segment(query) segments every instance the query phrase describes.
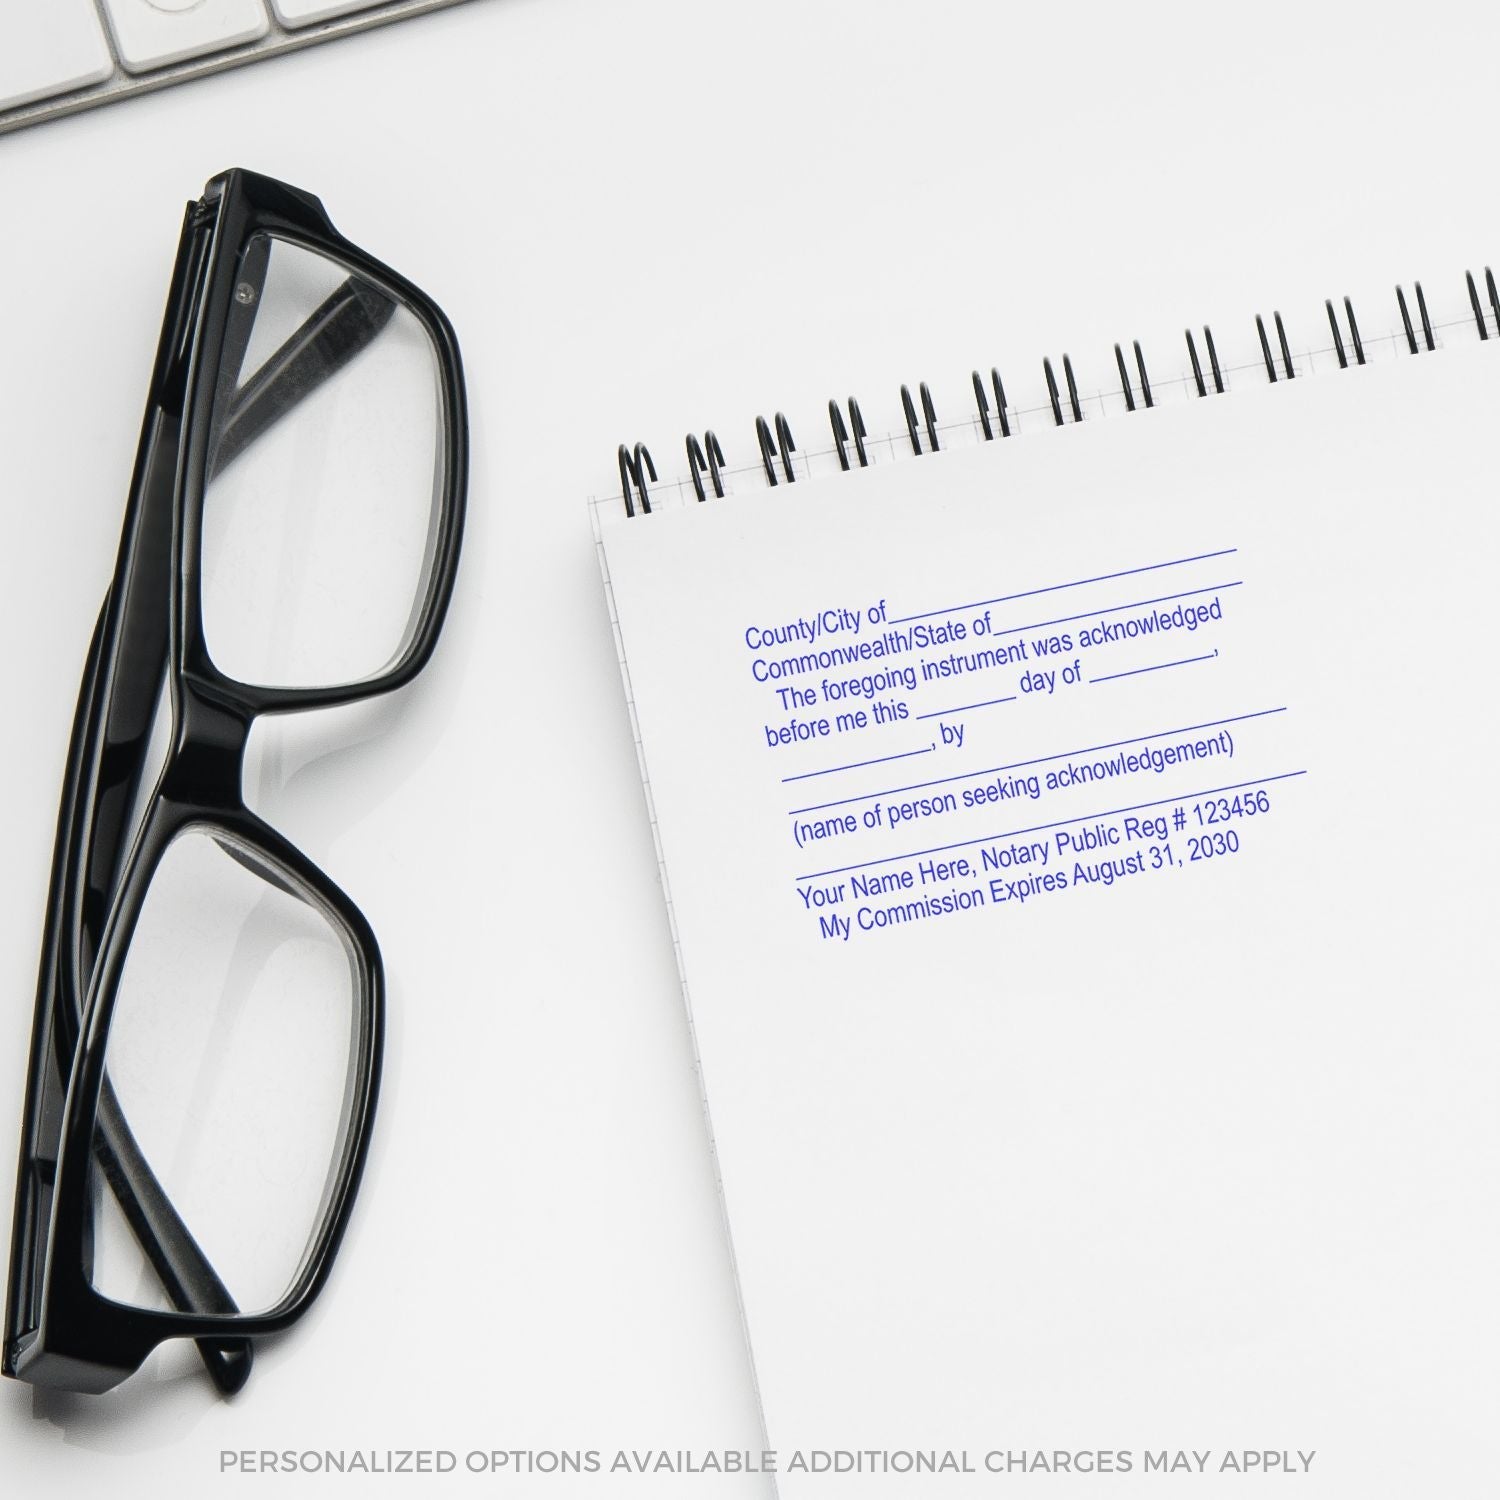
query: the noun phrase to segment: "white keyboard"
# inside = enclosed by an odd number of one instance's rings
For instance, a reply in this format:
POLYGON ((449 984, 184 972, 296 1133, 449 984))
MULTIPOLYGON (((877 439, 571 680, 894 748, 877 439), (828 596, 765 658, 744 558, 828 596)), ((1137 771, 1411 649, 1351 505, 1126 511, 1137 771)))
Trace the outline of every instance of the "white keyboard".
POLYGON ((51 118, 445 6, 463 0, 0 0, 0 133, 51 118))

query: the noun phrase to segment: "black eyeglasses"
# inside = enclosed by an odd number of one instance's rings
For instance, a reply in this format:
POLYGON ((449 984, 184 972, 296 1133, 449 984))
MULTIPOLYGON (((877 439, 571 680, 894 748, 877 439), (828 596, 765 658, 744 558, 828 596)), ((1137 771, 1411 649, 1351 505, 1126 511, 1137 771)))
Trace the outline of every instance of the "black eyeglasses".
POLYGON ((187 208, 114 573, 89 649, 67 762, 45 926, 16 1193, 3 1372, 42 1386, 102 1392, 128 1376, 163 1339, 191 1337, 221 1391, 240 1389, 251 1370, 251 1338, 290 1326, 324 1285, 348 1218, 370 1138, 383 1043, 381 954, 365 917, 325 874, 245 805, 241 774, 249 730, 258 716, 351 703, 406 684, 430 658, 450 599, 459 555, 467 470, 467 424, 459 351, 447 318, 425 294, 339 236, 316 198, 263 176, 231 170, 187 208), (153 729, 170 735, 159 776, 151 780, 153 729))

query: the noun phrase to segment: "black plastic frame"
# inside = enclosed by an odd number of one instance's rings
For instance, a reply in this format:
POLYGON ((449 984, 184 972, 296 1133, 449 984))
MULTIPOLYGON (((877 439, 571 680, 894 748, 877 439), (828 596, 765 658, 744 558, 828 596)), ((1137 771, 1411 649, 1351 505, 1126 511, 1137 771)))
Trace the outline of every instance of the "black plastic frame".
MULTIPOLYGON (((379 1085, 384 1017, 383 969, 377 940, 360 910, 318 867, 246 806, 242 793, 242 760, 250 728, 259 715, 328 707, 383 694, 411 681, 433 653, 455 582, 465 507, 468 447, 465 393, 458 345, 447 318, 425 293, 339 235, 317 198, 269 178, 235 169, 214 179, 187 209, 147 404, 115 573, 90 645, 68 756, 45 925, 20 1152, 9 1272, 3 1371, 41 1386, 97 1393, 118 1384, 166 1338, 193 1337, 219 1389, 238 1390, 250 1372, 252 1338, 285 1329, 303 1313, 325 1283, 349 1217, 368 1147, 379 1085), (330 258, 416 317, 433 340, 443 406, 442 467, 427 587, 400 655, 382 673, 356 683, 324 688, 273 688, 237 682, 216 669, 205 641, 200 592, 201 520, 210 462, 211 422, 221 368, 239 361, 225 343, 242 255, 260 232, 330 258), (333 1173, 325 1216, 285 1297, 267 1312, 242 1315, 137 1150, 107 1081, 104 1059, 119 979, 151 878, 171 841, 190 828, 205 831, 262 875, 318 908, 344 938, 357 981, 356 1045, 344 1152, 333 1173), (176 1310, 154 1311, 123 1306, 91 1286, 92 1214, 90 1179, 98 1165, 176 1310), (127 821, 144 773, 151 724, 164 679, 172 702, 172 746, 129 848, 127 821)), ((261 390, 261 429, 300 397, 261 390)))

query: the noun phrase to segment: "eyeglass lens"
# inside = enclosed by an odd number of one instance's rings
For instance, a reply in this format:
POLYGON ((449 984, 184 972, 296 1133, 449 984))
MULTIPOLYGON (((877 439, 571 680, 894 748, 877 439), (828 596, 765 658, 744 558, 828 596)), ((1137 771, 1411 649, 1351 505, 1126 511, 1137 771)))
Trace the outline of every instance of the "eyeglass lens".
POLYGON ((269 1311, 292 1289, 312 1243, 328 1216, 329 1198, 349 1143, 349 1094, 361 1039, 354 966, 342 937, 324 913, 254 851, 223 834, 194 827, 176 837, 154 874, 126 959, 105 1054, 106 1079, 93 1151, 94 1213, 91 1280, 97 1291, 124 1305, 164 1310, 170 1305, 107 1185, 110 1171, 139 1153, 241 1314, 269 1311))
POLYGON ((327 256, 264 233, 249 239, 237 269, 214 414, 203 516, 202 603, 206 644, 217 668, 238 682, 267 687, 330 687, 377 678, 403 655, 428 588, 442 482, 443 412, 437 353, 424 326, 408 308, 327 256))

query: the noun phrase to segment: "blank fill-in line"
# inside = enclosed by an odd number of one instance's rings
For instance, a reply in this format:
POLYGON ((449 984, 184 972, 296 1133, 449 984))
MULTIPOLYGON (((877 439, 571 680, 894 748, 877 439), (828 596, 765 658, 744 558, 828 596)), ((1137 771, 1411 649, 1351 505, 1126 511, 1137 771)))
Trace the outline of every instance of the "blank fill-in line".
POLYGON ((1009 696, 951 708, 940 711, 916 715, 915 718, 919 720, 956 714, 979 708, 1016 701, 1017 695, 1009 696))
POLYGON ((1091 684, 1114 680, 1125 677, 1162 670, 1172 667, 1204 661, 1216 658, 1219 654, 1217 648, 1212 652, 1207 654, 1118 673, 1106 675, 1088 680, 1091 684))
POLYGON ((781 778, 783 783, 793 782, 818 777, 843 771, 933 752, 935 744, 921 749, 825 769, 817 771, 781 778))
POLYGON ((1119 571, 1059 584, 1041 587, 1013 594, 913 614, 888 621, 892 625, 949 614, 1090 584, 1234 554, 1238 548, 1228 548, 1203 554, 1119 571))
POLYGON ((992 636, 1018 634, 1052 625, 1065 623, 1176 600, 1191 597, 1208 592, 1220 592, 1243 585, 1243 579, 1158 597, 1090 610, 1075 614, 1016 627, 1009 627, 991 632, 992 636))
POLYGON ((1214 728, 1286 712, 1285 706, 1232 717, 1075 749, 958 774, 951 776, 844 798, 838 800, 790 810, 789 817, 861 801, 890 796, 1019 769, 1051 761, 1104 751, 1153 739, 1167 739, 1201 730, 1214 728))

